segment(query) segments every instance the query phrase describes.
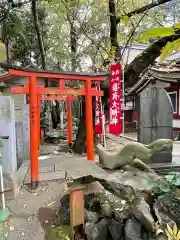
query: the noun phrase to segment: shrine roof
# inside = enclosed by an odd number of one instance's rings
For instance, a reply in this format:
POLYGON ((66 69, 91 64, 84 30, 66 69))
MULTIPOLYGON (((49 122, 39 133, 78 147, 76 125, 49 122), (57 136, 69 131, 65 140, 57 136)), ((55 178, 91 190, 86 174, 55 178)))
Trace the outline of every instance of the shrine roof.
POLYGON ((167 64, 156 64, 158 65, 151 66, 142 73, 140 77, 138 82, 132 87, 126 90, 126 95, 136 95, 138 94, 145 89, 148 85, 152 84, 155 80, 159 82, 160 84, 163 83, 165 87, 167 83, 168 84, 180 84, 180 64, 169 65, 167 64))
POLYGON ((92 78, 97 77, 105 77, 109 75, 108 73, 95 73, 79 72, 63 72, 48 70, 37 69, 31 68, 23 67, 12 65, 2 62, 0 62, 0 67, 5 69, 8 70, 10 69, 24 72, 31 73, 37 73, 52 74, 52 76, 55 75, 66 75, 70 77, 71 76, 92 77, 92 78))

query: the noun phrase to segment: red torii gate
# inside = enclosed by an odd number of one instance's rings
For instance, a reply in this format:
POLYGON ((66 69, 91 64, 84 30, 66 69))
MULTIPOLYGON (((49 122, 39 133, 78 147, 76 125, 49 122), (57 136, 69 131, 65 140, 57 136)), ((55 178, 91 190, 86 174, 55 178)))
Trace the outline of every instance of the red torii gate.
MULTIPOLYGON (((92 104, 92 96, 102 96, 104 91, 99 91, 91 86, 93 81, 102 81, 106 79, 107 74, 103 74, 99 73, 95 74, 79 73, 70 73, 63 72, 63 73, 43 71, 38 71, 33 69, 23 68, 15 66, 11 66, 4 63, 0 63, 0 66, 8 69, 9 73, 17 76, 21 76, 28 77, 29 81, 29 89, 30 111, 30 149, 31 171, 31 188, 37 188, 39 182, 38 159, 38 149, 39 139, 37 133, 38 128, 37 119, 37 95, 44 94, 60 95, 75 96, 80 95, 85 96, 86 116, 86 128, 87 150, 87 159, 91 161, 95 160, 94 159, 93 142, 93 127, 92 104), (80 80, 85 82, 85 88, 75 89, 47 88, 39 87, 38 88, 36 84, 37 78, 47 78, 61 80, 61 79, 66 80, 64 79, 71 80, 80 80)), ((23 94, 24 89, 21 89, 19 93, 23 94)))
MULTIPOLYGON (((54 94, 49 96, 44 96, 37 93, 37 125, 38 125, 37 129, 37 133, 39 137, 39 145, 40 143, 40 100, 52 100, 67 101, 68 119, 68 145, 71 150, 72 146, 72 116, 71 101, 77 101, 78 99, 77 97, 73 96, 54 96, 54 94)), ((24 84, 24 87, 12 87, 11 89, 11 93, 16 94, 29 94, 29 84, 24 84)), ((59 86, 62 90, 65 87, 64 80, 60 80, 60 84, 59 86)), ((39 90, 45 88, 41 85, 37 85, 37 87, 39 90)))

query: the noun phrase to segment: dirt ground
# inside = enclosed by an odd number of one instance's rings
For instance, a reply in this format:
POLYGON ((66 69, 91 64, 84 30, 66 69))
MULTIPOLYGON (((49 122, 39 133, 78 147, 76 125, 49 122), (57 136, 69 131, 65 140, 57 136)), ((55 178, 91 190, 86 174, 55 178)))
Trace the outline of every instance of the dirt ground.
MULTIPOLYGON (((30 193, 28 186, 23 186, 20 191, 16 199, 12 201, 7 201, 7 206, 12 214, 5 223, 0 224, 0 240, 44 240, 42 239, 48 240, 47 236, 49 232, 54 226, 53 220, 57 214, 60 206, 60 200, 63 195, 67 193, 67 187, 65 181, 61 179, 62 180, 41 183, 39 191, 36 193, 30 193)), ((56 144, 46 144, 41 147, 40 152, 43 156, 43 154, 61 154, 58 152, 60 147, 56 144)), ((110 139, 107 139, 107 149, 112 151, 117 150, 124 145, 110 139)), ((86 159, 86 155, 85 154, 78 156, 85 159, 86 159)), ((60 144, 64 146, 67 144, 60 144)), ((97 156, 95 158, 97 161, 97 156)))

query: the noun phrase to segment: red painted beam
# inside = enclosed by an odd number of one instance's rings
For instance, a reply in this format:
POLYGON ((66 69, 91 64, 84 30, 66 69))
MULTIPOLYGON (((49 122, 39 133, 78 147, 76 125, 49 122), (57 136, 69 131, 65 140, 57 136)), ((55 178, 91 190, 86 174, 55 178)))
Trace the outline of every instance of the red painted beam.
MULTIPOLYGON (((78 89, 68 89, 50 88, 37 87, 36 89, 36 93, 40 95, 40 94, 57 95, 72 95, 77 96, 75 95, 81 96, 85 96, 86 94, 86 90, 84 88, 78 89)), ((29 89, 26 87, 12 87, 11 89, 11 93, 16 94, 27 94, 29 93, 29 89)), ((90 95, 93 96, 103 96, 103 91, 98 91, 97 89, 93 88, 91 88, 89 92, 90 95)))
MULTIPOLYGON (((80 100, 76 97, 72 96, 66 97, 68 96, 53 96, 49 95, 51 96, 40 96, 40 100, 52 100, 63 101, 67 101, 67 97, 70 101, 76 101, 80 100)), ((29 101, 29 96, 28 99, 29 101)))
POLYGON ((18 76, 23 76, 28 77, 33 76, 37 78, 47 78, 56 79, 61 80, 59 79, 75 80, 88 81, 86 80, 95 81, 104 81, 106 78, 106 76, 90 76, 74 74, 53 73, 35 72, 28 72, 20 70, 9 69, 9 73, 18 76))

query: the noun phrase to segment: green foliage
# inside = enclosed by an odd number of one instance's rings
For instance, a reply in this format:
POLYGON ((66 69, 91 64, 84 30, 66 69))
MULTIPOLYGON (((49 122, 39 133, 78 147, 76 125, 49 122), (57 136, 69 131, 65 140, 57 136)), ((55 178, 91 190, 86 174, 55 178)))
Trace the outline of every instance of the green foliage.
MULTIPOLYGON (((40 0, 38 3, 38 15, 44 43, 46 51, 47 65, 48 69, 67 70, 71 70, 71 65, 72 57, 70 45, 70 21, 74 25, 77 36, 77 52, 75 56, 77 64, 77 71, 92 71, 92 66, 101 65, 107 57, 111 63, 113 60, 113 54, 115 50, 110 48, 111 44, 109 34, 109 0, 99 0, 95 1, 89 0, 40 0)), ((0 9, 0 27, 2 40, 8 39, 9 43, 10 59, 11 62, 17 61, 21 64, 26 65, 30 64, 33 60, 39 66, 41 66, 41 61, 36 34, 34 28, 30 8, 30 4, 26 5, 22 8, 17 8, 13 9, 10 4, 6 4, 6 7, 0 9)), ((179 22, 179 14, 178 10, 180 5, 178 2, 166 7, 161 6, 150 10, 144 17, 142 21, 140 21, 142 14, 135 15, 129 18, 127 17, 127 13, 144 6, 153 0, 117 0, 116 5, 117 16, 121 16, 121 22, 118 26, 118 42, 125 45, 132 33, 132 37, 128 44, 135 43, 144 43, 146 38, 138 38, 145 29, 154 28, 158 28, 167 23, 173 25, 174 21, 179 22), (141 23, 136 27, 138 20, 141 23)), ((179 28, 178 23, 173 27, 179 28)))
POLYGON ((163 178, 162 178, 159 180, 153 185, 149 186, 151 189, 153 194, 155 195, 159 195, 159 196, 169 192, 173 191, 178 187, 180 187, 180 174, 179 174, 176 173, 167 175, 163 178))
MULTIPOLYGON (((174 35, 176 34, 175 30, 180 29, 180 24, 178 23, 176 24, 174 24, 173 27, 169 28, 152 28, 146 32, 141 36, 141 40, 146 40, 150 38, 156 38, 168 36, 174 35)), ((160 60, 161 62, 167 58, 169 56, 175 52, 179 51, 180 49, 180 39, 178 39, 172 42, 168 42, 165 47, 164 47, 160 56, 160 60)))
POLYGON ((123 24, 127 24, 129 19, 128 16, 122 16, 121 19, 121 23, 123 24))
POLYGON ((5 44, 1 42, 0 43, 0 60, 1 62, 5 62, 7 60, 6 53, 5 44))
POLYGON ((148 40, 150 38, 155 38, 159 37, 170 36, 174 34, 174 29, 172 28, 152 28, 149 30, 144 34, 143 35, 141 38, 143 40, 148 40))
POLYGON ((165 47, 164 47, 160 56, 160 61, 162 62, 164 60, 173 53, 176 52, 180 51, 180 39, 178 39, 172 42, 168 42, 165 47))

